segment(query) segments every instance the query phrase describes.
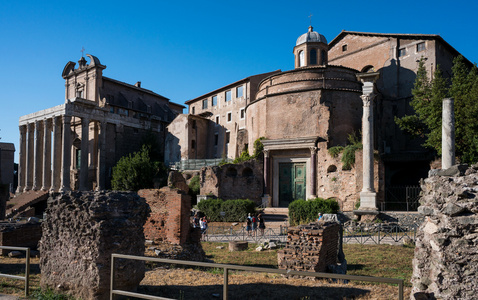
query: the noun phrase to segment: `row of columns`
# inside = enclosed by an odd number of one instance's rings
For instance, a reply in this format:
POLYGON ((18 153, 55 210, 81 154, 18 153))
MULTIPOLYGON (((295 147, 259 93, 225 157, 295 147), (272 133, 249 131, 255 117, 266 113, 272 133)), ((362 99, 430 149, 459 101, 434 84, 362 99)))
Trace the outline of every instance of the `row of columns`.
MULTIPOLYGON (((71 116, 65 115, 40 120, 20 126, 20 145, 18 179, 19 181, 17 192, 24 192, 32 190, 55 191, 67 191, 71 189, 70 175, 71 165, 72 143, 71 116)), ((88 190, 88 185, 89 129, 90 118, 81 118, 81 153, 79 183, 79 190, 88 190)), ((100 126, 97 166, 102 166, 104 161, 104 152, 106 123, 101 121, 100 126)), ((98 189, 105 189, 105 170, 101 167, 97 167, 97 185, 98 189)))

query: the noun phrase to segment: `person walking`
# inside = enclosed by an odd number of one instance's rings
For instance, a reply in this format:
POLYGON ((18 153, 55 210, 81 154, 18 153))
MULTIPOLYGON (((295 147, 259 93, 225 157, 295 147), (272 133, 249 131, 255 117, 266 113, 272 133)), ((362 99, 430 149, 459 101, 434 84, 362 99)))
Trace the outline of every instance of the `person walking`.
POLYGON ((249 213, 249 215, 246 219, 246 229, 248 236, 251 236, 252 224, 252 219, 249 213))
POLYGON ((208 225, 207 224, 207 220, 205 216, 204 217, 200 219, 200 226, 202 238, 204 241, 207 233, 207 229, 208 225))
POLYGON ((256 236, 257 234, 257 216, 254 214, 252 218, 252 228, 253 236, 256 236))

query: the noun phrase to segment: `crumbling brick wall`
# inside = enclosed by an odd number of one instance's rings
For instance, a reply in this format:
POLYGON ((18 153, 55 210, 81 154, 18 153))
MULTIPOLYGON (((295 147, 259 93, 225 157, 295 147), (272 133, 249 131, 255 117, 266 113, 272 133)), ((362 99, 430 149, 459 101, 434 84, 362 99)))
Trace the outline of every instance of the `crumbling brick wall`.
POLYGON ((461 171, 456 166, 449 169, 438 171, 444 176, 432 176, 424 180, 421 186, 422 190, 419 211, 425 216, 425 220, 419 228, 417 233, 415 255, 413 261, 413 270, 411 299, 476 299, 476 292, 478 288, 478 181, 478 164, 467 169, 460 166, 461 171), (455 175, 451 170, 455 169, 455 175))
MULTIPOLYGON (((28 247, 32 249, 37 249, 42 233, 41 224, 39 223, 18 223, 2 222, 0 225, 0 245, 3 246, 28 247)), ((4 255, 9 254, 10 250, 0 250, 0 255, 4 255)))
POLYGON ((318 223, 311 223, 307 225, 300 225, 296 227, 290 227, 288 230, 288 239, 286 247, 278 252, 278 265, 280 269, 288 269, 298 271, 321 272, 326 272, 328 265, 334 265, 338 263, 338 255, 340 224, 336 222, 322 222, 318 223))
MULTIPOLYGON (((193 231, 190 225, 191 203, 191 197, 180 190, 168 187, 164 187, 160 189, 144 189, 137 192, 141 197, 145 198, 151 209, 151 214, 144 226, 144 232, 146 239, 152 240, 156 242, 167 242, 182 245, 191 240, 191 235, 193 231)), ((197 240, 200 235, 195 235, 197 240)))
MULTIPOLYGON (((53 194, 48 200, 48 204, 46 212, 47 216, 42 225, 43 232, 40 244, 41 257, 40 262, 42 287, 48 287, 66 291, 77 298, 86 299, 109 299, 111 258, 112 253, 144 256, 145 244, 143 226, 149 213, 149 208, 145 201, 135 193, 99 191, 101 192, 73 192, 53 194)), ((136 260, 115 260, 115 288, 126 290, 134 290, 143 278, 145 273, 144 263, 136 260)))
POLYGON ((215 166, 202 168, 200 176, 201 187, 200 192, 201 195, 207 195, 211 194, 223 200, 236 199, 249 199, 254 201, 258 204, 261 204, 261 199, 263 192, 263 177, 262 162, 253 160, 237 164, 226 164, 222 166, 215 166))

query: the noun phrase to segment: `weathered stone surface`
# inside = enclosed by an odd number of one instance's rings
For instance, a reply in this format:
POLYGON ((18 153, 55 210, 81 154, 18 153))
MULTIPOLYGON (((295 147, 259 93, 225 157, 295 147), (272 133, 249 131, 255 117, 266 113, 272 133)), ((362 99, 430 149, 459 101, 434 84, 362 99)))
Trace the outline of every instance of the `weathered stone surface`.
MULTIPOLYGON (((7 246, 28 247, 31 249, 37 249, 42 233, 41 225, 37 223, 38 224, 19 222, 0 222, 0 246, 7 246)), ((0 255, 4 255, 8 254, 11 250, 0 249, 0 255)))
MULTIPOLYGON (((41 273, 41 286, 64 290, 78 298, 85 299, 109 299, 111 254, 116 253, 144 256, 145 244, 143 226, 149 213, 149 208, 145 200, 141 198, 135 193, 103 192, 70 192, 62 194, 55 194, 48 199, 47 216, 42 225, 43 233, 40 243, 41 258, 40 263, 41 273)), ((143 278, 145 270, 143 262, 131 260, 115 260, 115 287, 124 290, 134 290, 143 278)))
POLYGON ((169 187, 178 189, 183 191, 187 194, 189 191, 189 187, 184 177, 180 172, 176 171, 172 171, 169 173, 168 180, 168 185, 169 187))
POLYGON ((246 241, 231 241, 233 242, 229 242, 229 251, 242 251, 247 249, 248 247, 248 242, 246 241))
MULTIPOLYGON (((346 266, 345 258, 340 254, 341 250, 340 243, 340 233, 341 227, 339 223, 335 222, 323 222, 311 223, 307 225, 302 225, 288 228, 288 239, 286 247, 278 252, 278 267, 281 269, 287 269, 299 271, 322 272, 326 272, 329 265, 336 265, 341 259, 341 263, 346 266)), ((335 268, 329 268, 330 271, 335 268)))
POLYGON ((412 291, 410 299, 476 299, 476 291, 478 287, 478 198, 478 170, 473 166, 465 170, 461 167, 456 167, 454 173, 448 172, 441 176, 435 176, 425 179, 422 183, 421 205, 418 211, 426 215, 426 220, 420 227, 417 233, 415 255, 413 262, 412 291))

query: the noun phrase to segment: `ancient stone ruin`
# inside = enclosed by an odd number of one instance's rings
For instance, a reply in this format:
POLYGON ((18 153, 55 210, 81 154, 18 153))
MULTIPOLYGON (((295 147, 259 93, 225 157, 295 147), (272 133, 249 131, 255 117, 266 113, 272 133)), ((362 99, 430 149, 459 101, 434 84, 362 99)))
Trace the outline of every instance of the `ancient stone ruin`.
POLYGON ((413 262, 413 270, 411 299, 476 299, 476 293, 478 287, 478 164, 468 168, 459 165, 446 170, 435 171, 434 175, 422 181, 422 188, 421 205, 418 210, 425 216, 425 220, 417 232, 415 255, 413 262))
MULTIPOLYGON (((41 224, 37 222, 11 222, 5 221, 0 223, 0 246, 28 247, 33 250, 37 249, 39 240, 40 240, 42 233, 41 224)), ((0 249, 0 255, 4 255, 8 254, 11 250, 0 249)))
MULTIPOLYGON (((48 199, 47 216, 42 225, 43 233, 40 246, 41 287, 48 287, 65 291, 77 298, 86 299, 109 299, 111 254, 116 253, 143 256, 145 248, 145 241, 143 231, 144 224, 149 214, 149 208, 145 201, 135 193, 100 191, 102 192, 70 192, 62 194, 57 193, 48 199)), ((143 278, 145 273, 144 263, 137 260, 115 260, 115 288, 125 290, 134 290, 143 278)))
POLYGON ((286 247, 278 252, 278 265, 280 269, 285 269, 298 271, 319 272, 325 272, 331 269, 335 269, 339 261, 346 265, 345 260, 341 252, 340 235, 341 227, 338 222, 318 222, 305 225, 300 225, 296 227, 290 227, 288 230, 288 239, 286 247))

